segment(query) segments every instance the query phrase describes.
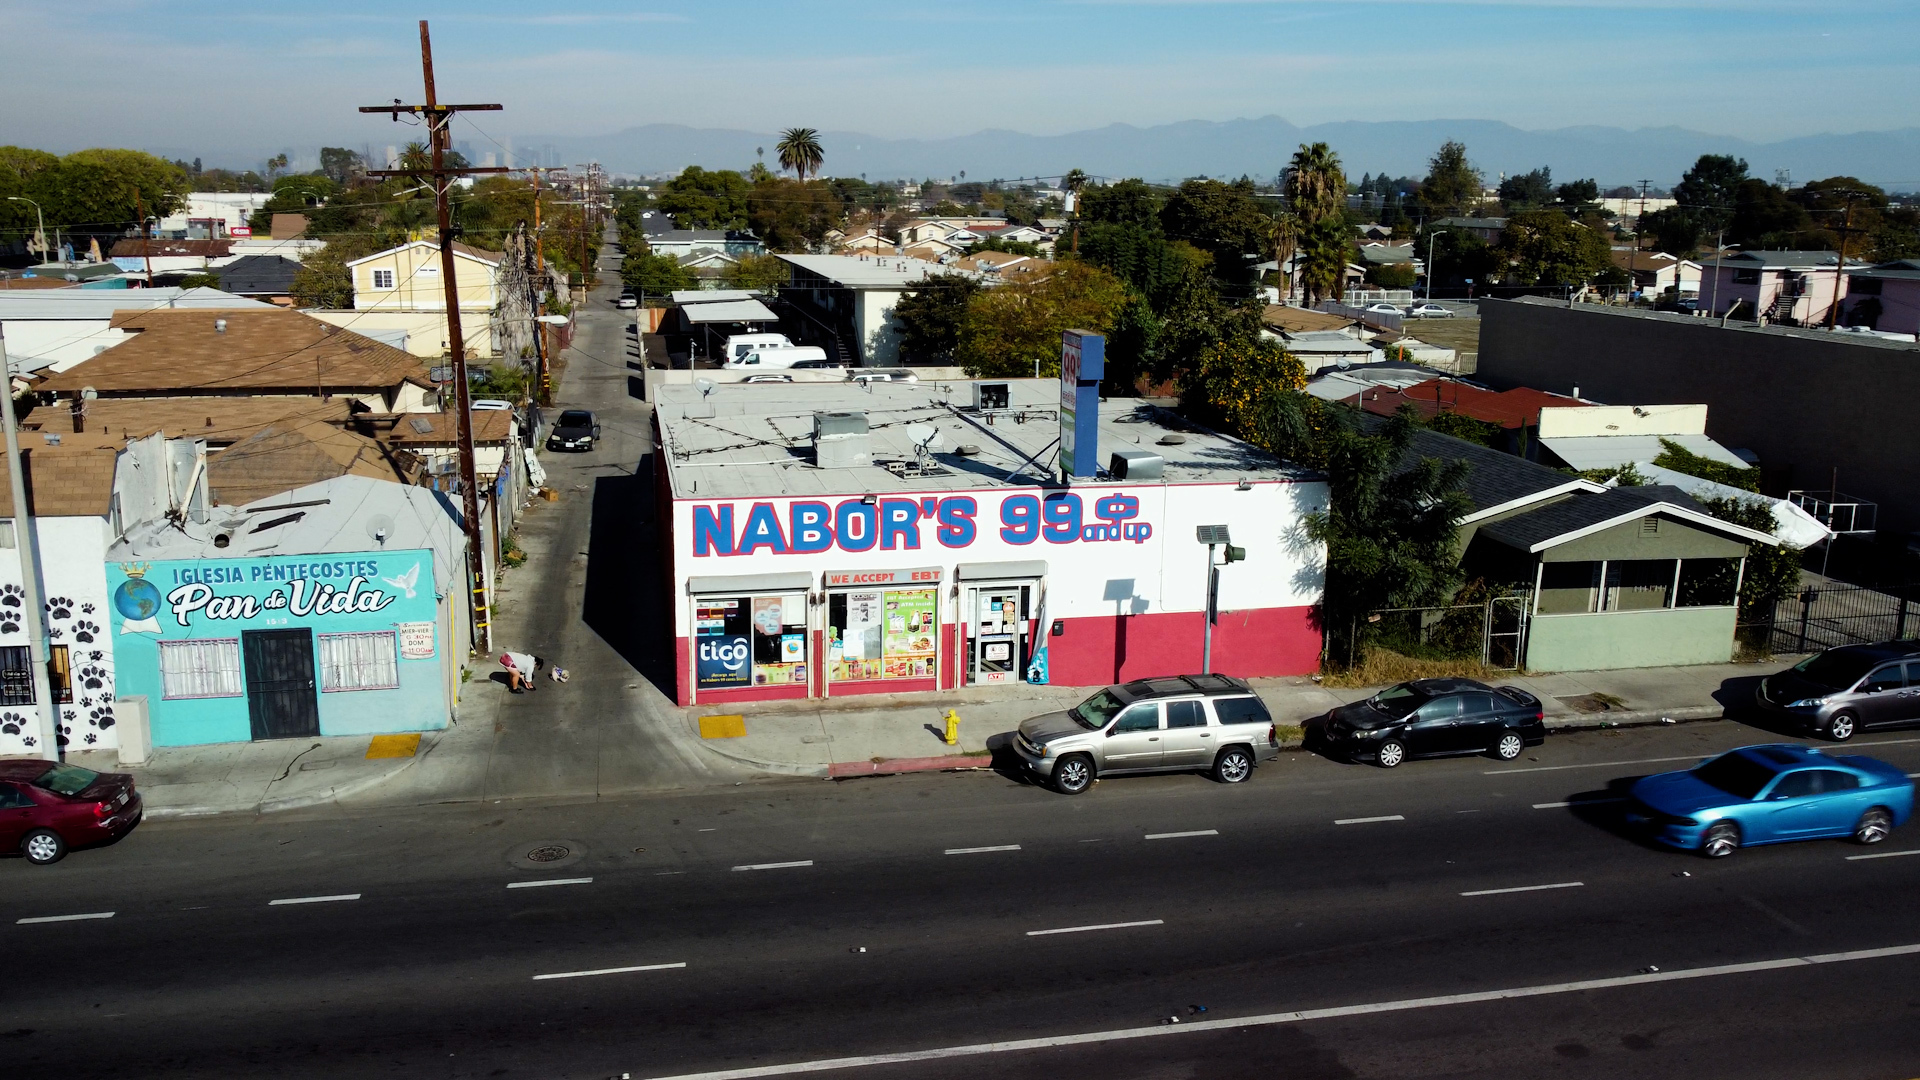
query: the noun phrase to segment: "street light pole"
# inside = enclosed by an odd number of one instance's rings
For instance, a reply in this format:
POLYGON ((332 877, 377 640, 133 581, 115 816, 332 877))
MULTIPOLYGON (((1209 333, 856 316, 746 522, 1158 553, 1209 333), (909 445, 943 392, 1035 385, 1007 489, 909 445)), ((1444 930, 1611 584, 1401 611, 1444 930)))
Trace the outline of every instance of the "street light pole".
POLYGON ((44 219, 40 205, 35 201, 27 198, 15 196, 9 196, 7 201, 22 201, 34 206, 36 212, 37 236, 41 258, 45 262, 47 256, 46 235, 44 225, 44 219))

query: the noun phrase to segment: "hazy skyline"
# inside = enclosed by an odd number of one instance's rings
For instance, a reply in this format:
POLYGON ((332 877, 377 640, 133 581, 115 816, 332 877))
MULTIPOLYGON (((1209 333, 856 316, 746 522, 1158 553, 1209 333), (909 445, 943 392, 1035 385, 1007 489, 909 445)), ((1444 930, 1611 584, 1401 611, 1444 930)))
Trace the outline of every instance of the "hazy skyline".
POLYGON ((110 0, 88 5, 9 4, 0 53, 16 76, 0 141, 62 151, 97 145, 145 147, 239 165, 272 148, 383 145, 415 136, 355 107, 420 94, 416 18, 431 19, 442 99, 503 102, 505 112, 462 122, 453 135, 483 153, 501 143, 595 135, 654 122, 768 131, 796 124, 897 138, 942 138, 993 128, 1048 135, 1102 126, 1281 115, 1300 125, 1342 120, 1495 119, 1533 130, 1591 124, 1630 128, 1674 126, 1762 141, 1816 133, 1896 129, 1920 124, 1920 69, 1907 54, 1920 22, 1920 5, 1889 0, 1835 0, 1819 5, 1760 0, 1372 0, 996 0, 930 10, 896 3, 657 0, 644 6, 584 0, 555 15, 489 0, 396 7, 362 0, 241 11, 207 3, 110 0))

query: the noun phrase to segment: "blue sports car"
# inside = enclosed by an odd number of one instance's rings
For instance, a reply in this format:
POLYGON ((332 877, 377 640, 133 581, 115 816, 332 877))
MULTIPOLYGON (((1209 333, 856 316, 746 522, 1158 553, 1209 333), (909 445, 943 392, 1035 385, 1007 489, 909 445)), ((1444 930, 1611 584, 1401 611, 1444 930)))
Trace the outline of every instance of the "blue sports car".
POLYGON ((1626 808, 1627 821, 1665 844, 1720 859, 1742 846, 1821 838, 1851 837, 1860 844, 1878 843, 1913 814, 1915 785, 1903 771, 1878 760, 1858 755, 1832 755, 1797 743, 1741 747, 1705 761, 1692 769, 1643 777, 1631 787, 1626 808))

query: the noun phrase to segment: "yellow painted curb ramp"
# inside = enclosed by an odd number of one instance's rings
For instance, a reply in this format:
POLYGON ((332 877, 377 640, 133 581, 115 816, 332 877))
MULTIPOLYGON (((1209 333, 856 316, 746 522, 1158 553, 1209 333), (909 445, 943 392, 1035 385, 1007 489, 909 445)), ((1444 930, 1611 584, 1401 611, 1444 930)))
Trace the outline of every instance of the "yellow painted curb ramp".
POLYGON ((743 715, 713 715, 700 717, 699 722, 700 737, 704 739, 735 738, 744 737, 746 733, 743 715))
POLYGON ((398 758, 411 757, 416 755, 421 739, 420 733, 379 735, 373 737, 366 755, 366 759, 398 758))

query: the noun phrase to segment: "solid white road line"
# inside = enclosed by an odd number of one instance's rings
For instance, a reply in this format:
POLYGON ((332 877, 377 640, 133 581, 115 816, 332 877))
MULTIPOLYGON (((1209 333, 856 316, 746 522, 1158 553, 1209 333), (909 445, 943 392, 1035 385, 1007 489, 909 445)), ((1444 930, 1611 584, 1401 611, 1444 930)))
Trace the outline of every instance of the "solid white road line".
POLYGON ((511 889, 538 887, 583 884, 590 884, 594 879, 590 877, 530 880, 515 881, 507 883, 506 888, 511 889))
POLYGON ((1334 821, 1334 825, 1349 825, 1398 821, 1406 820, 1403 815, 1382 816, 1340 819, 1334 821))
POLYGON ((1920 954, 1920 943, 1886 948, 1685 969, 1467 993, 1208 1020, 1172 1025, 1130 1028, 1027 1039, 664 1076, 654 1080, 746 1080, 863 1067, 931 1061, 1228 1030, 1389 1013, 1525 998, 1550 996, 1668 982, 1709 978, 1920 954))
POLYGON ((1879 852, 1845 857, 1847 861, 1857 861, 1895 857, 1920 855, 1920 849, 1907 850, 1879 852))
POLYGON ((1459 895, 1463 897, 1472 897, 1562 889, 1577 887, 1584 887, 1584 882, 1571 882, 1461 892, 1459 895))
POLYGON ((114 918, 115 912, 101 912, 39 917, 30 917, 17 919, 15 924, 20 925, 106 919, 114 918))
POLYGON ((1584 806, 1616 803, 1626 801, 1621 797, 1613 797, 1609 798, 1601 798, 1551 802, 1536 804, 1532 804, 1532 808, 1538 810, 1543 809, 1566 808, 1577 805, 1584 806))
POLYGON ((535 975, 531 977, 533 981, 541 981, 659 970, 683 969, 689 966, 684 962, 674 963, 630 966, 535 975))
POLYGON ((356 901, 362 897, 360 893, 344 894, 277 899, 269 901, 269 906, 298 905, 303 904, 349 901, 356 901))
POLYGON ((1207 836, 1219 836, 1218 830, 1212 829, 1202 830, 1146 834, 1142 838, 1146 840, 1207 836))
POLYGON ((739 865, 732 867, 732 871, 748 871, 786 868, 809 867, 814 865, 813 860, 796 861, 739 865))
POLYGON ((1017 844, 1005 845, 945 849, 945 855, 956 855, 997 852, 1012 851, 1021 851, 1021 846, 1017 844))
POLYGON ((1103 930, 1163 925, 1164 919, 1147 920, 1087 925, 1026 932, 1026 936, 1045 936, 1103 930))

